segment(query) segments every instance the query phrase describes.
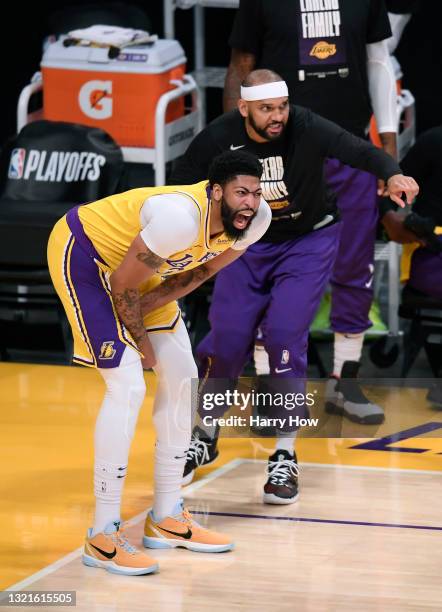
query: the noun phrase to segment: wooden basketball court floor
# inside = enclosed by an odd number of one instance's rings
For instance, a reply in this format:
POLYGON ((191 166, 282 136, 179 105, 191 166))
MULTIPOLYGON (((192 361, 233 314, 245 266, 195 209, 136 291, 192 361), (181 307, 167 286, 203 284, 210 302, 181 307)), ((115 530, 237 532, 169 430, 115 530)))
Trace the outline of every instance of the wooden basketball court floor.
MULTIPOLYGON (((309 610, 442 610, 442 440, 435 437, 442 426, 442 414, 427 407, 424 390, 413 391, 421 428, 414 427, 413 414, 404 415, 405 432, 394 441, 385 439, 381 445, 360 447, 367 440, 298 439, 297 450, 301 463, 300 498, 297 503, 281 507, 261 504, 265 460, 272 448, 272 440, 223 439, 220 458, 216 464, 201 470, 200 478, 185 489, 186 503, 199 521, 234 535, 236 551, 217 555, 193 553, 185 550, 152 551, 160 563, 160 574, 129 578, 82 566, 80 558, 85 531, 91 521, 93 509, 92 478, 92 450, 94 422, 104 388, 98 373, 82 368, 1 363, 0 368, 1 402, 0 454, 2 470, 0 481, 0 590, 76 590, 76 610, 110 612, 140 610, 175 612, 217 610, 309 610)), ((141 414, 132 448, 124 497, 123 518, 130 521, 129 536, 132 543, 140 543, 145 512, 152 500, 153 434, 150 413, 155 386, 154 376, 147 374, 149 393, 141 414)))

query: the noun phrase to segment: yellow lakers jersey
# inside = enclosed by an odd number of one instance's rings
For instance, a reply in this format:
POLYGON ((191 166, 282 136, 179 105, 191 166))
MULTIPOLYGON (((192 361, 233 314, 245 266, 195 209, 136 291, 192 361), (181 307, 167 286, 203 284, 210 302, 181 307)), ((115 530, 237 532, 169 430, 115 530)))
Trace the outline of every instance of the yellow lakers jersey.
POLYGON ((210 239, 210 213, 211 205, 207 187, 207 180, 193 185, 137 188, 120 194, 110 196, 79 208, 79 218, 87 235, 106 264, 110 271, 114 271, 122 261, 130 245, 142 229, 140 216, 142 207, 148 197, 170 194, 178 194, 187 197, 199 211, 199 231, 194 243, 185 250, 171 254, 158 271, 162 277, 188 270, 198 266, 228 249, 235 242, 223 233, 210 239))

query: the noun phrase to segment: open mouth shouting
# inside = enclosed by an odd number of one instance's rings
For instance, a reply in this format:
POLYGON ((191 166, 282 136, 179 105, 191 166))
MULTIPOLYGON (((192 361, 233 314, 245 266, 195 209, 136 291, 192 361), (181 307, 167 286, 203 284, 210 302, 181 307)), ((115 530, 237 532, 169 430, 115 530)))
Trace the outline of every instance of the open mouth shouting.
POLYGON ((245 210, 238 211, 235 215, 233 222, 236 228, 242 230, 248 227, 252 219, 256 214, 253 210, 249 209, 243 209, 245 210))
POLYGON ((283 129, 283 124, 281 123, 273 123, 268 126, 267 131, 271 136, 276 136, 281 134, 283 129))

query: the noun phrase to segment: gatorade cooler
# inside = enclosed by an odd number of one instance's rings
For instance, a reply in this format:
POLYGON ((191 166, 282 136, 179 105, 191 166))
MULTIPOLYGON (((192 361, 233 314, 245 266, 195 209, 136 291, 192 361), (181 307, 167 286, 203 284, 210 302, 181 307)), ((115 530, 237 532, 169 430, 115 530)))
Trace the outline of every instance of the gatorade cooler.
MULTIPOLYGON (((176 40, 158 40, 153 44, 124 48, 115 59, 109 59, 108 48, 100 47, 72 46, 64 47, 62 38, 47 47, 41 63, 43 79, 43 114, 45 119, 70 122, 99 127, 109 133, 121 146, 154 148, 155 144, 155 110, 159 97, 175 87, 169 82, 173 79, 180 79, 184 76, 186 59, 181 45, 176 40)), ((184 115, 184 100, 181 98, 170 103, 166 117, 167 123, 184 115)))

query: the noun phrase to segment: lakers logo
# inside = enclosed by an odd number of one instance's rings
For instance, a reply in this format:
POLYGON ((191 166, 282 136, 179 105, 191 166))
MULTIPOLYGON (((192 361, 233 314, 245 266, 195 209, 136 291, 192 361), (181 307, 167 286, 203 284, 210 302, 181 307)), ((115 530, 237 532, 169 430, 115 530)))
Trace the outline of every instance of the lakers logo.
POLYGON ((326 59, 331 56, 336 54, 336 44, 327 43, 326 41, 318 41, 313 47, 309 55, 321 60, 326 59))
POLYGON ((279 210, 285 208, 289 206, 289 202, 285 199, 281 201, 269 201, 270 206, 272 210, 279 210))
POLYGON ((100 351, 99 359, 113 359, 116 353, 116 351, 113 347, 114 343, 114 341, 107 341, 102 343, 100 351))

